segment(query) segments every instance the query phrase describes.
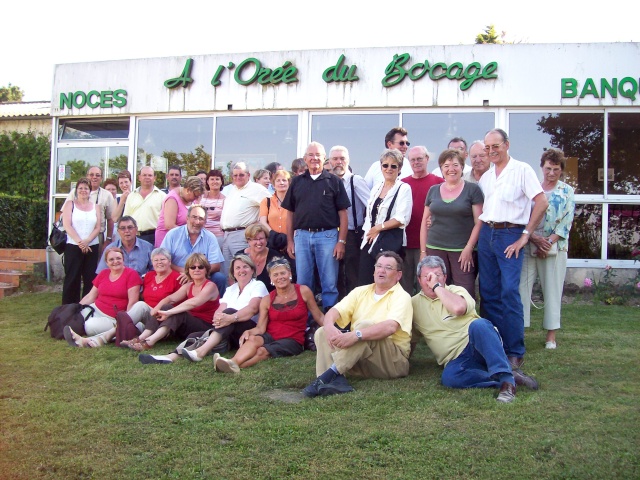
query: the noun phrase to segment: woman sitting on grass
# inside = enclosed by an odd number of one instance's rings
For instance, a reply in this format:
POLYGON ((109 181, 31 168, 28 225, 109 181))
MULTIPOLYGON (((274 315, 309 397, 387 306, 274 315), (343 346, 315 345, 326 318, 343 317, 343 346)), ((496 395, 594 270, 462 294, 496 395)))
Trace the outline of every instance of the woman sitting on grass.
POLYGON ((257 326, 246 331, 240 336, 240 348, 232 359, 223 358, 217 352, 214 356, 214 365, 216 370, 229 373, 239 373, 240 368, 246 368, 273 357, 281 357, 298 355, 303 352, 305 332, 309 311, 318 324, 322 324, 323 316, 316 303, 314 296, 308 287, 292 283, 291 265, 285 258, 276 257, 266 267, 275 290, 261 300, 260 305, 260 314, 257 326))

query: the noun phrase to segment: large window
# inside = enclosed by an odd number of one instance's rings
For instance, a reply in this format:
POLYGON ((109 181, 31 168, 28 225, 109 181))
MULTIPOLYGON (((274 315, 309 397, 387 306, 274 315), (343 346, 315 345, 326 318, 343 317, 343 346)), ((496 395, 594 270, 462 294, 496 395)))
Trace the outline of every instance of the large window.
POLYGON ((137 166, 138 172, 142 166, 151 166, 156 172, 156 185, 162 188, 166 186, 166 173, 170 165, 178 165, 182 170, 183 176, 193 175, 199 170, 209 171, 212 165, 213 127, 213 117, 203 117, 201 118, 142 119, 138 123, 137 150, 137 166))
POLYGON ((608 163, 609 175, 608 194, 640 195, 640 114, 634 113, 611 113, 608 117, 608 163))
MULTIPOLYGON (((354 173, 364 176, 367 172, 371 164, 378 161, 381 153, 385 147, 384 139, 387 132, 392 128, 399 125, 399 116, 395 114, 338 114, 322 115, 318 114, 312 117, 311 128, 311 140, 323 144, 329 157, 331 147, 338 145, 345 146, 349 151, 350 165, 354 173)), ((408 139, 412 141, 410 134, 408 139)))
POLYGON ((128 146, 64 146, 57 149, 57 167, 55 173, 55 186, 54 190, 55 194, 67 194, 75 184, 79 178, 86 176, 87 170, 93 166, 97 166, 101 168, 103 172, 103 181, 108 178, 115 178, 120 170, 127 169, 128 163, 128 146))
POLYGON ((576 204, 573 224, 569 239, 569 258, 590 259, 601 259, 602 234, 602 205, 596 204, 576 204))
POLYGON ((431 153, 431 157, 428 166, 430 172, 438 167, 437 159, 440 153, 447 148, 449 141, 455 137, 461 137, 470 145, 476 140, 483 140, 487 131, 495 128, 495 118, 493 112, 483 112, 479 113, 416 113, 404 114, 402 118, 404 128, 409 132, 408 138, 413 146, 420 145, 425 145, 431 153))
POLYGON ((264 116, 246 116, 218 117, 216 124, 216 143, 215 166, 226 173, 232 164, 241 161, 247 164, 252 174, 272 162, 280 163, 289 171, 292 161, 296 158, 298 137, 298 115, 266 115, 264 116))

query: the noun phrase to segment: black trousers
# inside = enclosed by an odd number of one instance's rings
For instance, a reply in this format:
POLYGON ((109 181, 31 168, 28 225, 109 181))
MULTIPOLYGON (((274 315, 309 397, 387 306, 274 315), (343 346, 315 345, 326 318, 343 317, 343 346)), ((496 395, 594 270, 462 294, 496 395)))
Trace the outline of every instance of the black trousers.
POLYGON ((345 248, 345 257, 339 262, 338 281, 338 285, 339 299, 342 299, 356 287, 359 286, 358 282, 360 259, 360 246, 363 236, 363 232, 361 228, 358 230, 348 230, 345 248))
POLYGON ((89 293, 93 286, 92 282, 95 277, 99 258, 99 248, 98 244, 91 246, 91 252, 85 254, 77 245, 67 243, 64 253, 64 264, 65 276, 63 285, 62 304, 77 303, 89 293))

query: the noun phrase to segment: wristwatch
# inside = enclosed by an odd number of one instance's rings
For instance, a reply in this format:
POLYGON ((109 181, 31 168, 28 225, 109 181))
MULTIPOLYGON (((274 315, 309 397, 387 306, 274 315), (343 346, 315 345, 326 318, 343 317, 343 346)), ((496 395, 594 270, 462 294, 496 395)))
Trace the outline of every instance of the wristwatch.
POLYGON ((338 242, 343 244, 346 245, 347 241, 345 240, 339 239, 338 242))
POLYGON ((356 338, 357 336, 358 341, 362 341, 362 332, 359 330, 355 330, 356 338))
POLYGON ((522 232, 522 234, 529 235, 530 237, 530 232, 526 229, 525 228, 522 232))
POLYGON ((439 287, 442 287, 442 284, 439 282, 437 282, 433 285, 432 289, 435 293, 435 289, 439 287))

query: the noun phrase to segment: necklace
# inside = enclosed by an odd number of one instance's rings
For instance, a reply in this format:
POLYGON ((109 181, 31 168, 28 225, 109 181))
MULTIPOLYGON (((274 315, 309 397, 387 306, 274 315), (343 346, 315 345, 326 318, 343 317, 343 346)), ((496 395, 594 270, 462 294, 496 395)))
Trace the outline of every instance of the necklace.
POLYGON ((286 292, 278 292, 277 296, 281 301, 282 303, 286 303, 287 300, 291 297, 295 295, 295 288, 291 283, 290 285, 286 292))

